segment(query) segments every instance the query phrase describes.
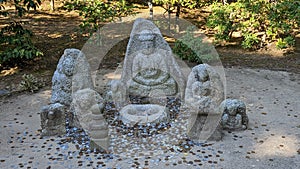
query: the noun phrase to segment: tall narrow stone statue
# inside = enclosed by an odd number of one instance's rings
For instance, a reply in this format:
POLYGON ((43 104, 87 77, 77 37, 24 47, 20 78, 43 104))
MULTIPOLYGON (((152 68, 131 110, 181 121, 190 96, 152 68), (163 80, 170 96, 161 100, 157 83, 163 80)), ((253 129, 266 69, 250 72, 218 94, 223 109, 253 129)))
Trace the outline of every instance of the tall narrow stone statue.
POLYGON ((104 106, 105 106, 103 98, 93 89, 85 88, 87 89, 78 90, 75 94, 74 92, 73 100, 71 104, 71 109, 74 114, 74 120, 72 125, 83 129, 90 136, 91 142, 91 148, 94 149, 94 148, 98 149, 107 150, 109 146, 110 139, 108 133, 108 124, 105 119, 103 115, 104 106))
MULTIPOLYGON (((52 78, 52 93, 50 101, 50 105, 43 107, 41 112, 42 134, 43 136, 58 135, 64 135, 66 132, 65 125, 66 125, 65 121, 66 117, 65 113, 68 110, 72 100, 73 78, 75 76, 77 76, 77 72, 84 71, 88 69, 88 67, 84 69, 78 71, 78 68, 76 68, 76 65, 82 64, 85 59, 84 55, 82 54, 80 50, 76 49, 66 49, 63 55, 60 59, 55 72, 52 78)), ((90 77, 85 76, 86 79, 82 79, 85 83, 84 87, 92 87, 92 82, 90 77)), ((87 65, 87 61, 83 66, 87 65)))
POLYGON ((41 120, 42 134, 43 136, 62 135, 66 134, 66 113, 69 112, 72 114, 67 117, 72 117, 69 121, 69 125, 73 127, 76 126, 84 129, 91 138, 91 142, 92 148, 102 149, 107 150, 109 144, 108 129, 108 125, 102 114, 105 102, 102 98, 94 89, 89 65, 85 56, 79 49, 66 49, 63 55, 60 59, 56 70, 52 79, 52 94, 50 100, 51 104, 43 108, 41 114, 41 120))

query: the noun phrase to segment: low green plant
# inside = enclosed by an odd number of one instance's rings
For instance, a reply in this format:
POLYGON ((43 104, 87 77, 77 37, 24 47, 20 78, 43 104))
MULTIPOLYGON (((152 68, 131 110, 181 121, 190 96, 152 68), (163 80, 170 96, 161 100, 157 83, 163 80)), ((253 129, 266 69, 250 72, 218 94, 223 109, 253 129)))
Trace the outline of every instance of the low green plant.
POLYGON ((288 45, 288 46, 292 47, 290 46, 295 46, 295 39, 291 36, 287 36, 289 37, 284 38, 284 40, 288 45))
POLYGON ((279 38, 276 43, 276 48, 281 49, 282 49, 293 46, 295 45, 295 41, 293 37, 289 36, 283 39, 281 38, 279 38))
POLYGON ((211 61, 216 59, 218 56, 214 49, 213 45, 209 43, 204 41, 203 36, 194 37, 194 33, 195 27, 189 27, 186 32, 184 36, 179 39, 175 41, 175 45, 173 49, 173 52, 178 55, 179 58, 193 62, 199 63, 203 63, 211 61))
POLYGON ((45 85, 45 83, 41 80, 40 80, 31 74, 25 74, 22 76, 22 80, 19 85, 20 90, 25 91, 35 92, 37 91, 45 85))
POLYGON ((244 36, 244 39, 241 45, 242 45, 243 48, 249 48, 247 49, 252 48, 253 48, 255 45, 256 47, 259 42, 259 39, 256 34, 246 33, 242 36, 244 36))

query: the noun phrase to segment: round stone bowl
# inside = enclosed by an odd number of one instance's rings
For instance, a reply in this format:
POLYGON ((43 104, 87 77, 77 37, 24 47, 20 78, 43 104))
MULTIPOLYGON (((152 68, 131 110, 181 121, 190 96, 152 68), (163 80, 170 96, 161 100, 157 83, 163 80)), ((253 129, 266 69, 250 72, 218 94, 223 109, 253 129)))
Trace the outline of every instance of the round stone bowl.
POLYGON ((125 124, 129 124, 127 125, 132 126, 136 124, 142 125, 146 125, 148 123, 153 123, 168 122, 169 120, 169 115, 166 109, 166 107, 154 104, 129 104, 121 109, 120 114, 120 120, 125 124))

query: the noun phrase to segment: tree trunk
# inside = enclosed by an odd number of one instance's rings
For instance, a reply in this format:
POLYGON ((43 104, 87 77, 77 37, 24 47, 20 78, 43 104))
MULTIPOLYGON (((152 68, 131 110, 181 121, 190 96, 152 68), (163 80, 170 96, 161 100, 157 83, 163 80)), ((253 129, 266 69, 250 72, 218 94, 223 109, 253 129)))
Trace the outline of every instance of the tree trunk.
POLYGON ((53 11, 55 10, 54 1, 55 0, 50 0, 50 10, 53 11))
POLYGON ((181 7, 180 3, 177 3, 176 14, 175 25, 175 29, 178 33, 180 31, 179 26, 179 19, 181 7))
POLYGON ((168 12, 168 30, 170 34, 171 30, 171 4, 168 3, 167 5, 169 6, 167 6, 168 12))
POLYGON ((153 7, 152 0, 149 0, 148 3, 150 14, 150 19, 153 20, 153 7))
POLYGON ((177 5, 176 10, 176 20, 179 20, 180 13, 181 7, 180 3, 175 4, 177 5))

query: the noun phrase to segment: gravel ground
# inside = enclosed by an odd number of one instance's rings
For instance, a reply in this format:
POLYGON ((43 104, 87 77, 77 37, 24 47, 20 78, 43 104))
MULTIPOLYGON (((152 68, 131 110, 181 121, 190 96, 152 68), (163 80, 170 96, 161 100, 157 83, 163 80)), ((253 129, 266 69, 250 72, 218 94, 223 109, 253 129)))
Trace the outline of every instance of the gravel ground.
MULTIPOLYGON (((126 137, 112 135, 115 150, 115 153, 105 155, 94 152, 78 151, 79 145, 73 142, 70 137, 56 137, 40 138, 40 122, 39 111, 42 106, 49 103, 51 91, 45 90, 31 95, 26 94, 4 98, 0 98, 0 122, 1 126, 0 131, 0 169, 13 168, 53 168, 57 169, 64 168, 149 168, 222 168, 226 169, 241 168, 278 169, 295 169, 300 168, 300 74, 275 71, 252 69, 242 69, 232 68, 225 69, 227 85, 227 97, 241 99, 247 104, 247 113, 249 117, 249 127, 246 131, 232 132, 226 132, 222 141, 214 142, 207 142, 195 145, 187 151, 179 152, 175 144, 173 148, 160 144, 140 141, 135 150, 133 143, 129 149, 123 142, 133 141, 126 137), (151 151, 140 148, 146 145, 152 144, 151 151)), ((111 126, 111 133, 114 133, 111 126)), ((157 138, 159 141, 159 134, 157 138)))

